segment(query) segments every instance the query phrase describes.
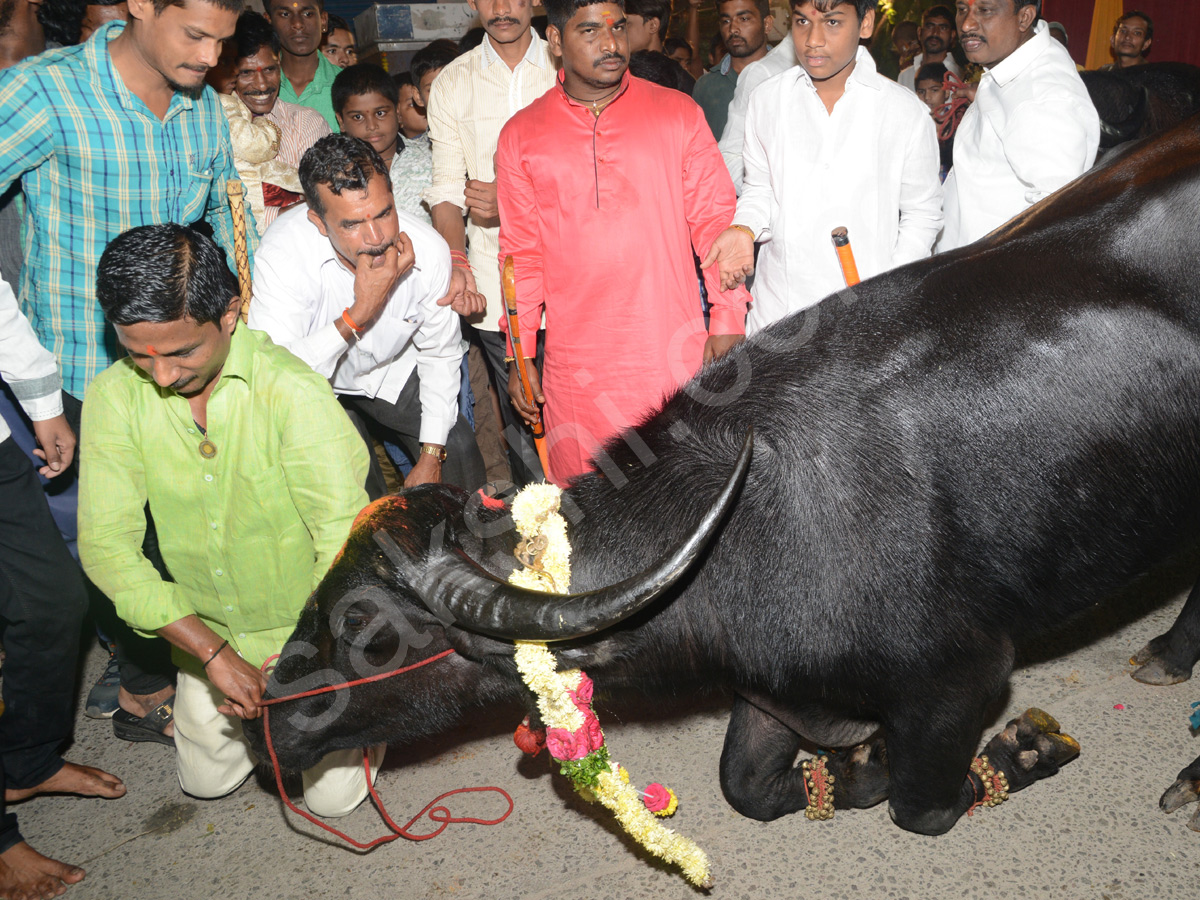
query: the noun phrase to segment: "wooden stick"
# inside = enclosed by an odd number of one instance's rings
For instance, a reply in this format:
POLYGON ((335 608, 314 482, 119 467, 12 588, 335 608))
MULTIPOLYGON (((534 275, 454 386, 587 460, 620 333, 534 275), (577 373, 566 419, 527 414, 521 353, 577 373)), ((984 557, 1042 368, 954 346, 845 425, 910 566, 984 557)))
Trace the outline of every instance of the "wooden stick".
MULTIPOLYGON (((515 291, 515 271, 512 255, 506 255, 502 275, 502 285, 510 339, 517 368, 518 378, 528 405, 532 408, 536 408, 528 373, 526 366, 527 362, 521 346, 515 291)), ((551 478, 546 445, 544 425, 540 417, 532 428, 536 448, 547 482, 551 478)))
POLYGON ((244 187, 240 180, 231 179, 226 181, 226 188, 234 229, 234 247, 241 302, 240 318, 243 322, 247 321, 252 291, 251 274, 248 257, 247 230, 244 201, 244 187))

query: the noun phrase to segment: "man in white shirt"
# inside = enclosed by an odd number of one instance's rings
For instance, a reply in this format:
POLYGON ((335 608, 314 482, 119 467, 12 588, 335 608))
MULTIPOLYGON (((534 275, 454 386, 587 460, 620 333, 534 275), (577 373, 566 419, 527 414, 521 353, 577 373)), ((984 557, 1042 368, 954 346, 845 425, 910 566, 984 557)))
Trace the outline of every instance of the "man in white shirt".
MULTIPOLYGON (((433 181, 422 195, 430 208, 434 227, 448 243, 454 261, 449 292, 458 307, 466 297, 472 302, 471 312, 464 311, 487 358, 493 385, 501 399, 507 396, 508 371, 505 339, 498 329, 504 311, 499 272, 499 218, 494 161, 500 131, 510 117, 553 87, 556 71, 546 43, 531 27, 533 0, 467 0, 479 16, 486 33, 481 44, 446 65, 430 86, 427 109, 433 160, 433 181)), ((507 402, 500 402, 514 483, 521 484, 544 480, 528 428, 507 402)))
POLYGON ((77 441, 63 411, 61 382, 55 357, 41 346, 7 282, 0 278, 0 373, 31 420, 43 464, 36 470, 0 418, 0 612, 6 656, 3 681, 4 713, 0 718, 0 892, 4 896, 55 896, 84 878, 84 870, 41 855, 25 842, 15 817, 5 805, 41 793, 66 793, 114 798, 124 795, 126 787, 114 776, 90 767, 64 762, 57 750, 72 735, 75 683, 81 624, 88 605, 82 573, 70 555, 51 516, 37 474, 51 479, 69 470, 77 441))
POLYGON ((758 87, 771 78, 795 66, 797 62, 794 41, 785 38, 764 57, 746 66, 739 75, 733 98, 729 105, 726 122, 718 144, 736 190, 740 196, 743 185, 743 165, 742 156, 745 133, 745 122, 751 94, 758 87))
POLYGON ((1037 20, 1041 0, 959 0, 957 21, 960 42, 969 60, 985 67, 977 91, 956 132, 952 168, 945 184, 945 229, 936 249, 940 252, 956 248, 979 239, 1085 172, 1093 163, 1099 146, 1100 120, 1067 49, 1051 38, 1046 22, 1037 20))
MULTIPOLYGON (((370 444, 363 418, 385 437, 405 446, 416 461, 404 486, 445 481, 474 491, 486 478, 472 430, 457 408, 463 347, 458 322, 447 294, 451 261, 445 242, 426 224, 395 209, 388 169, 377 153, 361 140, 338 134, 322 138, 304 156, 299 171, 307 203, 282 214, 269 231, 257 255, 249 326, 263 331, 326 377, 370 444)), ((374 452, 366 490, 372 501, 386 492, 374 452)))
POLYGON ((950 9, 942 4, 928 8, 923 15, 919 36, 923 52, 916 54, 911 65, 900 71, 897 80, 899 84, 915 92, 916 88, 915 84, 916 74, 925 63, 942 62, 949 72, 956 76, 961 76, 960 68, 951 53, 956 39, 956 28, 954 15, 950 9))
MULTIPOLYGON (((730 281, 731 260, 753 261, 753 241, 762 241, 746 327, 748 336, 790 313, 805 309, 846 285, 830 235, 834 227, 847 227, 861 277, 865 278, 928 255, 942 222, 936 130, 927 109, 914 94, 878 74, 870 55, 858 42, 872 35, 875 15, 874 0, 792 0, 792 36, 800 65, 767 81, 751 95, 746 121, 743 187, 732 226, 719 237, 707 259, 720 261, 723 283, 730 281)), ((733 272, 734 281, 750 271, 733 272)))

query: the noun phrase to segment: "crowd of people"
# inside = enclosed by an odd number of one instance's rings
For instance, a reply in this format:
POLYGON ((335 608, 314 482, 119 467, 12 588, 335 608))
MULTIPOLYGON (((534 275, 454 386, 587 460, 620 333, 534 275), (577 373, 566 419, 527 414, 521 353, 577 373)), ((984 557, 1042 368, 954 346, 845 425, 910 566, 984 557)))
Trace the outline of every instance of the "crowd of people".
MULTIPOLYGON (((846 227, 861 278, 976 241, 1084 172, 1095 160, 1101 127, 1060 29, 1040 19, 1040 0, 957 0, 892 30, 902 67, 897 82, 881 75, 868 48, 880 23, 875 0, 791 0, 787 37, 772 49, 768 0, 689 0, 684 36, 666 37, 671 8, 664 0, 544 0, 545 18, 535 23, 531 0, 468 0, 482 26, 474 36, 424 46, 401 74, 359 59, 352 28, 313 0, 265 0, 265 14, 244 9, 242 0, 0 0, 0 540, 0 636, 5 652, 0 730, 0 897, 56 897, 85 873, 29 847, 8 805, 45 791, 115 798, 126 792, 118 777, 59 756, 72 731, 80 629, 89 609, 111 661, 85 702, 88 716, 111 717, 117 738, 173 746, 182 790, 207 799, 238 789, 256 763, 239 723, 260 714, 265 662, 285 644, 303 603, 339 551, 359 510, 394 487, 441 483, 495 494, 545 479, 564 485, 603 462, 605 441, 637 442, 636 425, 674 389, 754 333, 848 286, 830 232, 846 227), (698 11, 713 2, 720 26, 702 63, 698 11), (231 209, 228 184, 243 185, 246 211, 231 209), (531 434, 534 424, 546 428, 545 466, 531 434), (508 256, 516 275, 509 289, 500 272, 508 256)), ((304 772, 305 802, 320 816, 345 816, 367 795, 367 777, 355 753, 334 753, 304 772)), ((1113 28, 1114 66, 1144 64, 1154 29, 1145 13, 1126 13, 1113 28)))

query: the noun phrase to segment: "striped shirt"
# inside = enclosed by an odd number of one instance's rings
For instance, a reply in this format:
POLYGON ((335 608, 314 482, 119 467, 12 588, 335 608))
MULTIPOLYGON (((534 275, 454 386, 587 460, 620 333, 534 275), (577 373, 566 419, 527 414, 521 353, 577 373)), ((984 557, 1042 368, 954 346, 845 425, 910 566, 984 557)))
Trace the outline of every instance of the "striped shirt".
MULTIPOLYGON (((328 124, 320 114, 311 108, 278 99, 265 117, 280 127, 281 137, 277 159, 297 169, 305 152, 322 137, 331 133, 328 124)), ((264 232, 279 215, 282 210, 278 207, 266 207, 263 228, 264 232)))
MULTIPOLYGON (((433 182, 422 194, 430 209, 447 201, 465 210, 465 180, 495 181, 494 156, 502 126, 515 114, 554 86, 556 73, 546 42, 531 30, 532 41, 522 61, 512 70, 498 57, 487 35, 480 45, 448 64, 438 75, 431 88, 427 112, 433 159, 433 182)), ((488 300, 483 322, 470 321, 482 330, 497 331, 503 309, 497 256, 499 249, 499 227, 485 228, 467 220, 468 254, 478 289, 488 300)))
MULTIPOLYGON (((236 177, 226 119, 210 87, 197 97, 176 92, 162 121, 127 88, 107 53, 107 42, 122 32, 124 22, 107 23, 82 45, 48 51, 0 73, 0 192, 21 177, 27 204, 27 251, 19 292, 22 306, 41 342, 59 360, 66 390, 81 398, 89 381, 122 354, 95 298, 95 272, 101 253, 113 238, 131 227, 169 222, 191 224, 206 218, 229 259, 233 260, 233 227, 226 200, 225 181, 236 177)), ((252 223, 248 229, 251 252, 258 242, 252 223)))

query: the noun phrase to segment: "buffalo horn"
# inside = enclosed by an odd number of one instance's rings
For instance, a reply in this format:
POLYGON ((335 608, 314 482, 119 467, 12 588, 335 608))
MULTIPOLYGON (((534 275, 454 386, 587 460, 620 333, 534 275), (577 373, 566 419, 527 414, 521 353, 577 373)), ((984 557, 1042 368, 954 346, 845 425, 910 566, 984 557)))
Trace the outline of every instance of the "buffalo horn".
POLYGON ((528 590, 498 579, 462 553, 448 553, 425 570, 425 577, 410 583, 430 610, 469 631, 507 640, 565 641, 596 633, 612 626, 647 606, 680 578, 698 556, 729 509, 749 469, 753 445, 753 428, 748 430, 734 468, 716 499, 686 539, 641 573, 613 585, 584 593, 558 594, 528 590))

